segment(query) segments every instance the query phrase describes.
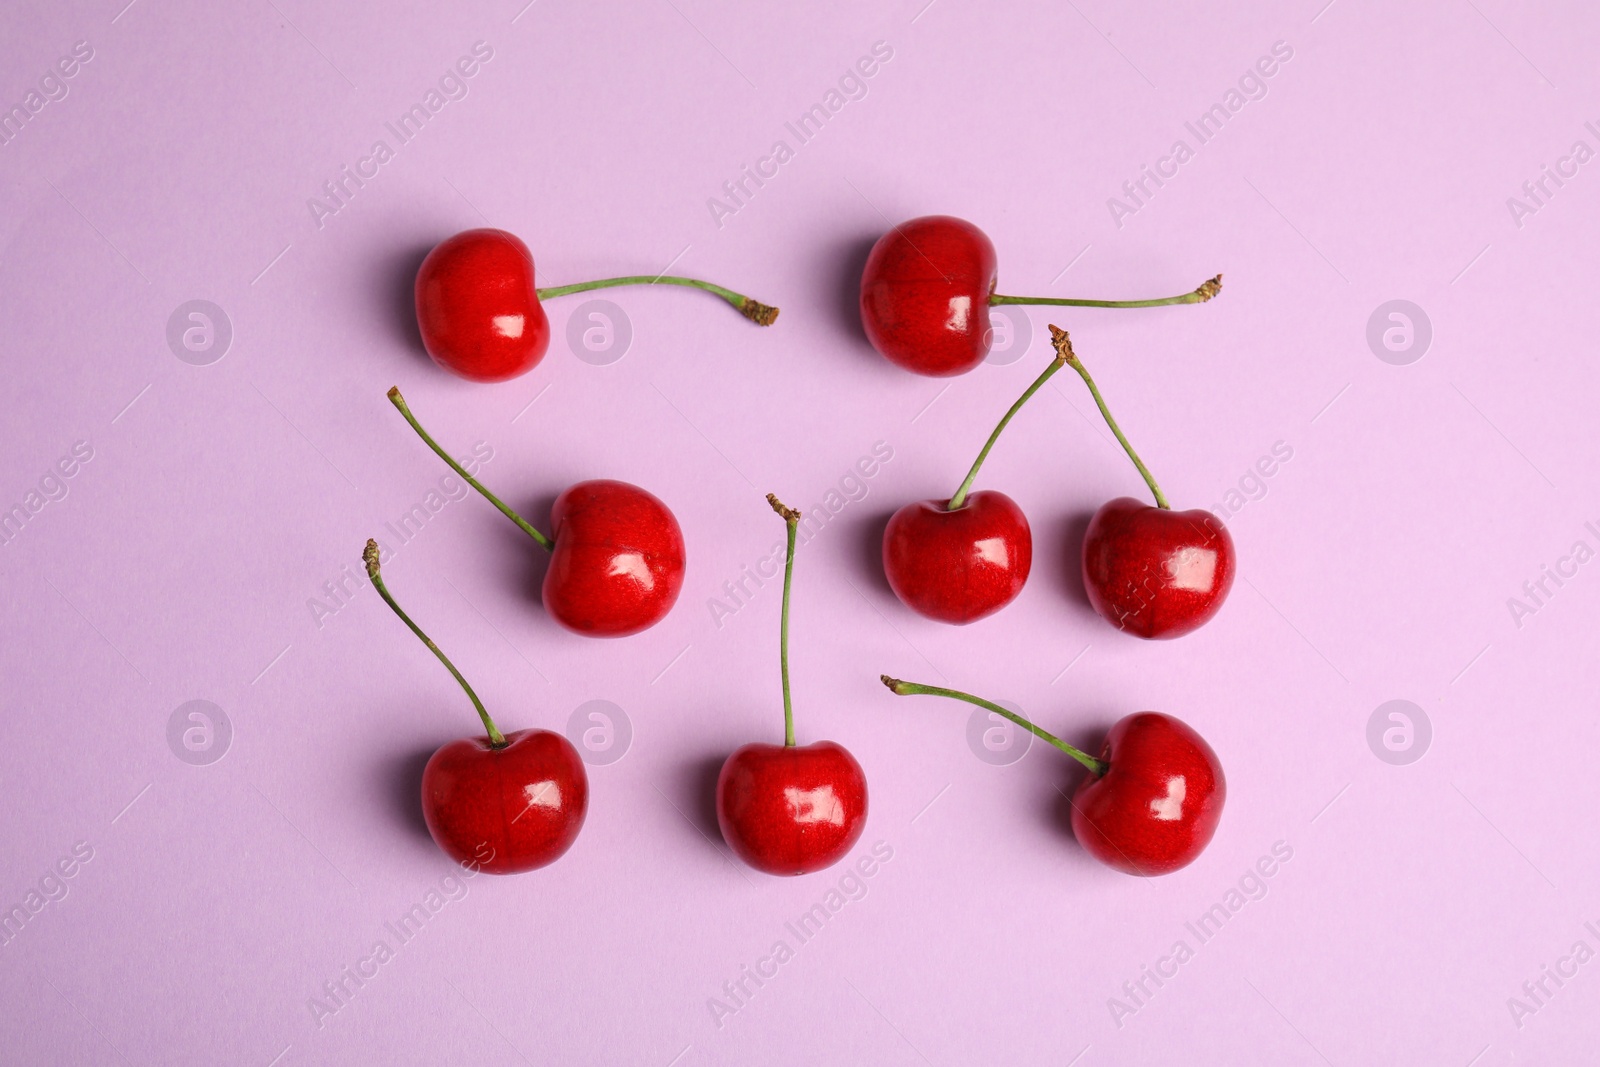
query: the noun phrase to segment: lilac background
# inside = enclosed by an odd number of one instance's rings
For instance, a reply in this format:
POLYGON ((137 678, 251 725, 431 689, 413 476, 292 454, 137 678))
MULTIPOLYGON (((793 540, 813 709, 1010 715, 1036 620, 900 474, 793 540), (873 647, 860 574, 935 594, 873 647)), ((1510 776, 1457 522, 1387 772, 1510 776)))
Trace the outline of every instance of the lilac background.
POLYGON ((0 1059, 20 1063, 1137 1063, 1574 1063, 1600 1036, 1600 962, 1532 1001, 1522 988, 1600 926, 1593 628, 1600 582, 1591 563, 1519 626, 1506 602, 1600 523, 1594 415, 1594 163, 1518 225, 1506 202, 1599 120, 1592 8, 1486 0, 1253 2, 1180 11, 1154 2, 984 6, 956 0, 757 6, 724 2, 371 4, 110 2, 10 5, 0 15, 0 106, 11 107, 80 39, 94 57, 0 152, 0 508, 18 503, 78 440, 94 455, 1 551, 0 905, 19 903, 78 841, 94 855, 0 950, 0 1059), (559 866, 513 879, 476 878, 320 1027, 308 1002, 452 872, 418 824, 420 760, 475 721, 454 685, 367 590, 319 621, 307 603, 444 473, 382 398, 396 382, 442 441, 493 448, 482 476, 535 517, 574 479, 615 476, 649 487, 676 509, 691 551, 683 598, 663 625, 618 643, 567 636, 537 606, 538 563, 525 538, 477 498, 449 503, 391 563, 390 584, 510 727, 561 727, 580 703, 614 701, 635 733, 624 759, 593 768, 590 821, 559 866), (979 483, 1014 495, 1035 525, 1035 575, 1010 610, 965 630, 914 618, 888 592, 874 557, 882 522, 905 501, 951 492, 994 419, 1044 364, 1046 322, 1063 323, 1178 506, 1216 506, 1280 440, 1294 456, 1231 518, 1243 575, 1220 618, 1183 641, 1147 645, 1115 634, 1086 608, 1071 552, 1090 511, 1141 486, 1070 375, 1040 393, 995 451, 979 483), (736 1013, 716 1023, 707 1007, 843 874, 774 881, 734 867, 709 814, 710 774, 735 744, 780 735, 774 586, 717 626, 707 602, 782 536, 761 492, 810 508, 879 440, 894 456, 801 553, 795 599, 794 668, 800 738, 843 741, 868 770, 873 808, 860 851, 882 840, 894 857, 736 1013), (1005 768, 974 758, 962 706, 889 697, 880 671, 1004 697, 1084 745, 1125 712, 1159 708, 1196 725, 1223 758, 1231 797, 1215 843, 1181 874, 1140 883, 1088 861, 1060 818, 1073 767, 1041 745, 1005 768), (525 236, 546 284, 667 267, 724 282, 784 308, 770 331, 684 291, 618 290, 635 337, 619 363, 582 363, 563 341, 577 297, 551 303, 551 355, 525 379, 488 388, 444 376, 419 352, 408 281, 427 246, 485 220, 525 236), (1145 312, 1034 312, 1027 358, 944 383, 896 371, 864 344, 852 297, 865 247, 894 220, 937 211, 973 219, 1000 249, 1002 291, 1110 297, 1178 293, 1221 269, 1227 289, 1212 305, 1145 312), (479 40, 494 56, 420 134, 319 228, 307 204, 479 40), (1280 40, 1294 56, 1150 201, 1118 225, 1106 204, 1280 40), (880 40, 894 56, 743 208, 717 226, 707 204, 880 40), (167 316, 196 297, 225 308, 235 337, 221 362, 192 367, 167 347, 167 316), (167 747, 168 716, 191 698, 221 705, 235 733, 223 760, 192 767, 167 747), (1368 349, 1368 316, 1397 297, 1425 308, 1435 338, 1420 362, 1394 367, 1368 349), (1424 759, 1392 767, 1368 749, 1368 716, 1392 698, 1417 702, 1434 726, 1424 759), (1187 928, 1278 843, 1293 857, 1203 946, 1187 928), (1194 956, 1140 1004, 1122 990, 1182 938, 1194 956))

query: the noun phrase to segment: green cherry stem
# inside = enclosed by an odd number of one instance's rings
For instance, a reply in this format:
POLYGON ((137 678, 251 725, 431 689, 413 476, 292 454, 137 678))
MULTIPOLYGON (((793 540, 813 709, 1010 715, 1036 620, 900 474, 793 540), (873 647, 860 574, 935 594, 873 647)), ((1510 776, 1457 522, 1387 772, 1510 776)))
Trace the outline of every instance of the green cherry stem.
POLYGON ((445 654, 407 614, 398 604, 387 589, 380 573, 379 548, 375 540, 369 539, 362 554, 369 579, 383 600, 407 626, 435 655, 461 686, 476 709, 483 723, 492 747, 497 749, 505 746, 507 741, 470 685, 445 654))
POLYGON ((785 723, 785 746, 793 748, 796 744, 793 717, 788 655, 790 602, 793 567, 796 544, 797 525, 801 517, 801 513, 782 504, 775 495, 769 493, 766 498, 774 511, 785 520, 787 533, 787 541, 780 629, 780 657, 785 723))
POLYGON ((880 679, 895 695, 935 695, 964 701, 1000 715, 1013 722, 1072 757, 1097 776, 1105 774, 1110 768, 1110 763, 1091 756, 1034 724, 1025 718, 997 704, 976 696, 952 689, 899 680, 883 674, 880 679))
POLYGON ((1022 407, 1068 360, 1058 352, 1057 357, 1022 394, 1001 419, 981 450, 963 482, 947 504, 947 511, 956 511, 964 505, 971 487, 982 465, 1004 429, 1022 407))
POLYGON ((685 277, 662 275, 653 276, 637 275, 597 280, 561 286, 536 289, 536 295, 540 301, 574 293, 627 285, 674 285, 698 288, 720 297, 747 318, 761 326, 771 325, 779 315, 779 308, 759 302, 729 289, 709 282, 685 277))
POLYGON ((449 467, 482 495, 508 518, 546 550, 553 550, 553 541, 525 520, 470 474, 436 442, 420 424, 410 410, 398 387, 392 387, 386 395, 420 437, 449 467))
POLYGON ((1085 367, 1073 351, 1068 333, 1054 325, 1050 325, 1053 345, 1056 349, 1060 358, 1073 367, 1086 384, 1101 414, 1153 494, 1157 506, 1164 510, 1170 510, 1170 505, 1149 470, 1135 451, 1110 412, 1096 384, 1085 367))
POLYGON ((1013 305, 1047 305, 1104 308, 1140 308, 1201 303, 1210 300, 1220 292, 1223 277, 1219 274, 1203 283, 1192 291, 1176 296, 1141 300, 1113 301, 1067 298, 1025 297, 991 294, 989 301, 990 306, 1013 305))

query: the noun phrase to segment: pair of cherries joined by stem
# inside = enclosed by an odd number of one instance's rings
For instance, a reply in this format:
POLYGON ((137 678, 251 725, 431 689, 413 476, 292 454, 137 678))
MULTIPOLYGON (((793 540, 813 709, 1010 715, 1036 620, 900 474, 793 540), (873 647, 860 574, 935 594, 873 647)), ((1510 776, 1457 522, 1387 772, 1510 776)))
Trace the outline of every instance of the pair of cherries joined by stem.
POLYGON ((786 523, 787 536, 780 634, 780 662, 785 730, 784 744, 752 743, 737 748, 724 762, 716 785, 716 811, 724 839, 739 858, 755 869, 774 875, 801 875, 824 869, 839 861, 858 840, 865 827, 868 803, 866 778, 859 764, 843 746, 827 740, 800 747, 796 744, 788 660, 790 597, 799 512, 786 506, 769 493, 767 501, 786 523))
POLYGON ((939 377, 954 376, 974 369, 988 356, 993 338, 989 309, 1009 305, 1048 305, 1099 308, 1145 308, 1207 302, 1221 290, 1220 274, 1190 292, 1172 297, 1125 301, 1012 296, 997 294, 997 256, 992 242, 976 225, 955 217, 938 215, 915 218, 899 225, 880 238, 870 252, 861 279, 859 302, 863 328, 871 345, 893 363, 920 374, 939 377))
POLYGON ((713 293, 758 325, 771 325, 780 311, 721 286, 696 279, 662 274, 618 277, 555 287, 535 288, 535 266, 528 248, 516 235, 496 228, 465 230, 433 247, 419 268, 414 287, 417 320, 425 349, 440 366, 471 381, 500 382, 522 375, 540 363, 549 345, 550 329, 541 301, 569 294, 619 286, 649 284, 687 286, 713 293))
POLYGON ((418 435, 446 464, 551 555, 542 588, 542 599, 551 618, 575 633, 596 637, 620 637, 638 633, 664 618, 678 598, 685 577, 685 548, 681 530, 672 512, 661 500, 642 488, 617 480, 588 480, 571 485, 556 498, 551 510, 552 535, 547 536, 525 520, 470 474, 430 436, 414 416, 397 388, 390 388, 388 397, 418 435))
POLYGON ((1144 479, 1156 501, 1154 508, 1127 496, 1104 503, 1090 521, 1083 544, 1082 573, 1086 595, 1096 611, 1120 630, 1144 638, 1173 638, 1192 631, 1216 615, 1231 588, 1237 564, 1232 538, 1219 518, 1204 510, 1175 512, 1113 418, 1093 378, 1073 350, 1067 332, 1050 325, 1056 357, 999 421, 955 495, 946 501, 925 499, 900 508, 884 530, 883 562, 888 583, 901 601, 918 613, 938 621, 966 624, 993 614, 1017 598, 1031 573, 1032 533, 1022 509, 1006 494, 992 490, 969 492, 979 470, 1007 424, 1023 406, 1063 365, 1070 365, 1083 379, 1104 419, 1144 479))
POLYGON ((1110 727, 1098 757, 1090 755, 1000 705, 958 690, 898 680, 885 675, 880 679, 896 695, 935 695, 965 701, 1002 716, 1079 761, 1089 772, 1070 797, 1073 834, 1091 856, 1113 869, 1139 876, 1163 875, 1180 869, 1196 859, 1215 835, 1226 797, 1226 782, 1218 756, 1198 733, 1176 717, 1148 711, 1125 716, 1110 727))
POLYGON ((503 735, 468 682, 435 643, 408 616, 390 594, 382 578, 378 543, 368 540, 363 555, 369 579, 387 605, 435 655, 465 691, 482 720, 487 736, 452 740, 435 751, 426 764, 422 779, 422 808, 427 827, 436 844, 454 861, 493 874, 513 874, 540 868, 560 858, 573 845, 587 814, 589 786, 584 764, 571 742, 556 732, 531 728, 503 735))

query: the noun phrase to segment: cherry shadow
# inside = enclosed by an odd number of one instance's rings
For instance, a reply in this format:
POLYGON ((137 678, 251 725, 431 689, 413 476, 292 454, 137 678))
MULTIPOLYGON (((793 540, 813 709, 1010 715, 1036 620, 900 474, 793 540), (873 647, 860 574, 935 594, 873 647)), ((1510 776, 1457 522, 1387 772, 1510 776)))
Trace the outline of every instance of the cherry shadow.
POLYGON ((377 265, 371 275, 380 281, 372 290, 382 302, 380 310, 383 321, 388 324, 393 339, 418 359, 433 364, 425 349, 417 322, 414 290, 417 273, 424 259, 434 245, 410 245, 393 252, 377 265))
MULTIPOLYGON (((1076 791, 1089 776, 1089 772, 1068 755, 1045 743, 1040 754, 1054 764, 1049 781, 1049 790, 1045 797, 1045 816, 1052 828, 1075 841, 1075 835, 1072 828, 1073 798, 1076 791)), ((1098 756, 1112 721, 1097 714, 1095 725, 1057 734, 1064 740, 1085 752, 1098 756)), ((1032 758, 1034 750, 1030 750, 1028 758, 1032 758)), ((1094 862, 1085 856, 1086 861, 1094 862)))
POLYGON ((886 528, 895 511, 891 509, 879 511, 850 525, 848 532, 854 551, 852 555, 856 577, 876 591, 893 596, 892 590, 888 583, 883 566, 883 542, 886 528))
POLYGON ((837 271, 834 304, 838 324, 851 338, 870 350, 870 346, 861 324, 860 297, 860 285, 867 259, 880 234, 851 237, 832 246, 827 261, 837 271))
POLYGON ((716 788, 721 769, 730 752, 718 752, 697 757, 681 765, 673 783, 673 801, 701 833, 715 845, 721 847, 723 840, 716 809, 716 788))
POLYGON ((432 842, 423 813, 421 801, 422 780, 425 766, 437 748, 436 744, 427 747, 389 754, 376 768, 380 795, 387 796, 389 809, 403 827, 419 840, 432 842))
POLYGON ((1052 520, 1046 533, 1049 543, 1060 547, 1059 561, 1061 566, 1060 586, 1071 601, 1085 612, 1092 615, 1094 610, 1087 596, 1082 577, 1082 552, 1087 529, 1094 515, 1093 511, 1082 510, 1068 513, 1052 520))
MULTIPOLYGON (((551 552, 545 550, 503 516, 499 516, 503 535, 522 552, 522 588, 526 597, 537 607, 540 615, 552 626, 558 626, 543 609, 542 585, 550 565, 551 552)), ((525 519, 547 536, 551 536, 550 512, 559 493, 545 492, 531 498, 525 509, 522 502, 506 501, 525 519)))

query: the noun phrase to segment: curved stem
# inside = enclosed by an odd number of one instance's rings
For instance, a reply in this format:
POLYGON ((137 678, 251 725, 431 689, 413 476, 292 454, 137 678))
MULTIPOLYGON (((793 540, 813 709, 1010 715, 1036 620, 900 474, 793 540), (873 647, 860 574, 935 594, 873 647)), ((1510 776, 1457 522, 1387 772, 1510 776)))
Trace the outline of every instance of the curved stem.
POLYGON ((1029 399, 1065 364, 1066 359, 1059 355, 1024 392, 1001 419, 986 442, 963 482, 947 504, 947 510, 955 511, 964 505, 970 488, 990 451, 1009 422, 1029 399))
POLYGON ((1097 386, 1087 370, 1072 350, 1069 337, 1065 331, 1051 324, 1052 343, 1061 357, 1072 366, 1084 381, 1105 421, 1114 434, 1150 489, 1158 507, 1170 511, 1170 505, 1149 470, 1137 454, 1111 414, 1097 386))
POLYGON ((992 293, 989 300, 990 306, 1011 305, 1047 305, 1104 308, 1139 308, 1201 303, 1214 298, 1221 290, 1222 278, 1220 274, 1203 283, 1194 290, 1177 296, 1139 300, 1117 301, 1064 298, 1006 296, 992 293))
POLYGON ((793 719, 788 656, 790 599, 797 530, 800 513, 782 504, 775 495, 768 493, 767 499, 773 510, 785 520, 787 531, 787 540, 780 631, 780 658, 785 721, 785 746, 793 748, 796 744, 793 719))
POLYGON ((1108 762, 1095 758, 1037 726, 1025 718, 997 704, 964 692, 946 688, 902 681, 883 674, 880 679, 895 695, 936 695, 964 701, 986 709, 1004 717, 1020 726, 1074 758, 1095 775, 1102 775, 1111 768, 1108 762))
POLYGON ((379 549, 375 540, 368 539, 363 555, 369 579, 383 600, 408 627, 436 656, 461 686, 475 707, 487 732, 492 747, 501 748, 507 744, 506 738, 499 730, 473 689, 449 659, 439 648, 410 618, 400 607, 386 588, 380 573, 379 549))
POLYGON ((415 418, 397 387, 393 387, 388 391, 387 396, 423 441, 455 472, 540 545, 547 550, 553 550, 553 541, 530 524, 471 475, 434 440, 415 418))
POLYGON ((637 275, 590 281, 561 286, 536 289, 536 295, 541 301, 574 293, 627 285, 648 285, 659 284, 695 287, 714 294, 727 302, 747 318, 759 325, 771 325, 779 315, 779 308, 759 302, 722 286, 701 280, 678 276, 659 275, 655 276, 637 275))

